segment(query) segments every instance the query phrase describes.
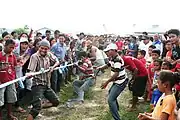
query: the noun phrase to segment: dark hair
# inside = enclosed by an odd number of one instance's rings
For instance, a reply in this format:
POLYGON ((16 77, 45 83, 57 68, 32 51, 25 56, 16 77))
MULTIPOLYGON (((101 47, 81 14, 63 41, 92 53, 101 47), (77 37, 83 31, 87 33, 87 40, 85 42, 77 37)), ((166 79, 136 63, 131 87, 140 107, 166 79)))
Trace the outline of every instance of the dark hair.
POLYGON ((41 35, 43 34, 39 32, 37 32, 36 36, 41 35))
POLYGON ((177 29, 172 29, 168 31, 168 35, 171 34, 176 34, 174 35, 179 36, 180 35, 180 31, 177 29))
POLYGON ((59 30, 55 30, 54 34, 57 34, 61 32, 59 30))
POLYGON ((80 34, 81 35, 85 35, 82 31, 80 34))
POLYGON ((169 40, 166 40, 168 41, 165 41, 165 44, 170 43, 168 42, 173 43, 169 40))
POLYGON ((19 37, 20 38, 21 38, 23 34, 27 35, 28 39, 29 37, 30 36, 26 33, 21 33, 19 37))
POLYGON ((161 66, 162 66, 163 60, 161 59, 157 59, 155 60, 154 61, 154 62, 158 62, 160 65, 161 66))
POLYGON ((159 78, 162 83, 169 82, 171 87, 172 88, 175 84, 179 83, 180 77, 180 73, 176 72, 174 72, 174 73, 168 70, 162 70, 160 73, 159 78))
POLYGON ((2 33, 2 38, 3 38, 7 35, 8 35, 10 34, 6 31, 2 33))
POLYGON ((169 67, 170 70, 172 68, 172 64, 168 61, 165 61, 161 64, 167 66, 169 67))
POLYGON ((12 32, 11 33, 12 36, 18 32, 14 31, 12 32))
POLYGON ((146 55, 146 51, 144 50, 140 50, 138 51, 141 55, 145 56, 146 55))
POLYGON ((11 44, 14 44, 15 46, 15 41, 11 39, 9 39, 5 41, 5 46, 7 46, 11 44))
POLYGON ((159 55, 160 57, 160 50, 158 49, 154 49, 153 48, 152 53, 155 53, 159 55))
POLYGON ((35 47, 37 43, 41 41, 40 39, 35 39, 33 45, 35 47))
POLYGON ((65 38, 66 40, 66 36, 64 34, 60 34, 59 37, 61 36, 65 38))
POLYGON ((51 31, 50 30, 46 30, 45 34, 46 33, 51 33, 51 31))
POLYGON ((156 46, 154 45, 150 45, 149 48, 156 49, 156 46))
POLYGON ((148 33, 146 32, 142 32, 143 35, 148 35, 148 33))
POLYGON ((149 38, 153 43, 154 39, 153 37, 149 37, 149 38))

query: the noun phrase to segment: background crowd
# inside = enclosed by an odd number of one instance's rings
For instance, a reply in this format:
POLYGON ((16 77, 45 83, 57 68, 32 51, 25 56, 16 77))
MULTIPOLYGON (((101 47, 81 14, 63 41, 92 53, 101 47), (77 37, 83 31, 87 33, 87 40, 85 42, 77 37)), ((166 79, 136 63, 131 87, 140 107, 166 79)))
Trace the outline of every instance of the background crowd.
MULTIPOLYGON (((104 70, 99 68, 113 61, 116 64, 116 59, 111 56, 109 50, 115 50, 120 58, 122 58, 122 65, 119 69, 123 66, 126 70, 126 73, 130 73, 132 75, 128 75, 129 83, 128 85, 133 97, 131 101, 130 111, 135 110, 140 97, 149 102, 151 110, 155 115, 140 114, 139 119, 151 119, 160 117, 162 112, 168 114, 168 120, 175 120, 175 115, 173 115, 176 108, 176 115, 179 115, 179 107, 178 103, 180 95, 179 91, 180 87, 179 83, 175 82, 168 84, 163 90, 165 91, 160 90, 158 81, 162 74, 171 76, 171 72, 162 72, 163 70, 167 70, 180 73, 180 31, 176 29, 173 29, 161 35, 158 34, 150 35, 146 32, 142 32, 142 35, 136 36, 132 35, 124 37, 113 35, 99 35, 101 36, 86 35, 82 33, 75 35, 69 35, 62 33, 58 30, 53 33, 48 30, 44 33, 38 33, 32 37, 33 30, 29 34, 25 33, 21 33, 19 36, 14 30, 12 33, 4 32, 0 41, 0 72, 1 84, 11 81, 17 78, 20 78, 26 75, 28 78, 0 89, 0 99, 1 113, 5 102, 8 107, 7 118, 14 120, 18 119, 12 114, 12 107, 15 107, 15 110, 22 113, 27 111, 22 107, 27 104, 31 109, 27 118, 29 120, 33 120, 39 113, 41 109, 59 105, 59 99, 58 94, 61 90, 61 86, 65 86, 67 84, 72 83, 74 91, 77 95, 77 98, 68 99, 67 106, 69 106, 69 103, 75 102, 84 103, 84 95, 87 90, 95 84, 96 80, 96 76, 103 74, 104 70), (159 101, 162 97, 165 98, 163 93, 167 92, 167 88, 171 89, 176 99, 168 98, 164 103, 168 103, 172 107, 157 109, 157 106, 161 106, 159 101), (74 65, 54 70, 57 66, 65 66, 74 63, 74 65), (32 77, 31 73, 40 71, 43 73, 32 77), (50 72, 44 73, 45 69, 50 69, 50 72), (77 78, 75 80, 71 79, 73 75, 77 78), (107 50, 109 46, 113 48, 107 50), (113 47, 112 44, 117 46, 113 47)), ((114 119, 119 120, 120 118, 116 113, 113 99, 108 99, 109 106, 114 119)), ((111 65, 111 71, 117 72, 116 67, 111 65)), ((118 79, 123 79, 126 83, 125 77, 118 76, 118 79)), ((0 120, 5 116, 0 114, 0 120)), ((122 85, 121 82, 116 84, 122 85)), ((174 79, 179 79, 178 76, 174 79)))

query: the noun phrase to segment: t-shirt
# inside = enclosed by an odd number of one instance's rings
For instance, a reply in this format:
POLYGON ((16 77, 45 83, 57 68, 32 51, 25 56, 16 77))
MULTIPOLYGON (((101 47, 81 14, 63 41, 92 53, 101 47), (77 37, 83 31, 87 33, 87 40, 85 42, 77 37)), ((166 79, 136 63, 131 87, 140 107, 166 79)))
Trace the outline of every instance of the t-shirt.
POLYGON ((137 68, 138 69, 138 73, 137 76, 141 76, 141 77, 149 75, 148 74, 146 68, 146 66, 139 60, 133 57, 129 56, 125 56, 121 57, 123 58, 125 66, 128 66, 126 68, 131 71, 135 71, 133 70, 137 68))
POLYGON ((123 44, 123 42, 121 41, 117 41, 116 44, 118 48, 118 50, 122 50, 123 44))
POLYGON ((146 59, 144 58, 140 58, 142 59, 138 59, 145 65, 146 65, 146 59))
POLYGON ((176 100, 174 95, 166 95, 166 97, 164 93, 159 99, 157 104, 156 105, 156 106, 152 114, 152 117, 156 119, 159 119, 162 113, 165 113, 169 115, 169 116, 168 120, 175 120, 174 109, 175 111, 176 104, 176 100))
POLYGON ((15 68, 17 65, 17 63, 15 55, 12 53, 11 54, 7 56, 6 53, 5 54, 3 50, 1 53, 0 51, 0 79, 1 77, 0 81, 1 83, 5 83, 13 80, 16 78, 16 73, 15 68))
POLYGON ((116 55, 116 56, 112 58, 109 62, 109 66, 111 66, 111 76, 113 76, 115 72, 118 72, 119 74, 115 81, 113 82, 119 84, 123 83, 126 79, 127 77, 124 66, 124 62, 122 58, 118 55, 116 55))

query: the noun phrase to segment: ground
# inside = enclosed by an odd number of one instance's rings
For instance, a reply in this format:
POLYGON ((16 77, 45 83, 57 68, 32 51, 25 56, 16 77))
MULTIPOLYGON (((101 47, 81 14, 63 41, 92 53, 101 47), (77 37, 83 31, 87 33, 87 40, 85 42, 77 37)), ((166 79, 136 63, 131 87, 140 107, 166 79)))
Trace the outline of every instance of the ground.
MULTIPOLYGON (((82 104, 77 104, 75 105, 71 108, 67 108, 65 104, 67 100, 73 96, 73 91, 72 86, 70 83, 68 86, 64 87, 59 96, 61 101, 61 103, 58 107, 48 108, 50 109, 45 109, 41 111, 41 115, 36 119, 39 120, 113 120, 111 115, 109 112, 109 110, 107 102, 108 88, 112 85, 110 85, 104 90, 100 89, 100 87, 101 83, 109 78, 109 71, 108 69, 105 73, 100 76, 97 77, 96 84, 86 95, 85 99, 86 99, 84 103, 82 104)), ((138 110, 134 112, 127 112, 128 101, 131 97, 131 95, 127 87, 119 97, 120 113, 122 120, 137 120, 137 117, 139 112, 143 112, 148 110, 148 103, 142 103, 138 106, 138 110)), ((17 114, 15 115, 19 115, 19 120, 25 120, 26 115, 28 114, 17 114)))

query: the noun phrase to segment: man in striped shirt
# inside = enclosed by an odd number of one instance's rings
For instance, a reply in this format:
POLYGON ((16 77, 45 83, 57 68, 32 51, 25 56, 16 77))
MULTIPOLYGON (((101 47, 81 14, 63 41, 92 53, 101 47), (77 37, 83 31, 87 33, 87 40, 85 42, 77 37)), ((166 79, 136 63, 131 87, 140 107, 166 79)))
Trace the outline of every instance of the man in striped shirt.
POLYGON ((113 82, 113 83, 109 91, 108 103, 110 108, 110 110, 114 119, 115 120, 120 120, 120 116, 118 112, 119 108, 117 100, 117 98, 127 85, 128 81, 124 66, 124 62, 122 58, 118 55, 117 51, 117 47, 116 44, 112 43, 110 44, 109 44, 105 50, 104 50, 109 58, 110 58, 110 61, 108 65, 103 66, 96 68, 99 69, 104 69, 109 66, 111 67, 111 76, 106 82, 102 84, 101 88, 104 89, 105 89, 107 85, 111 82, 113 82))

